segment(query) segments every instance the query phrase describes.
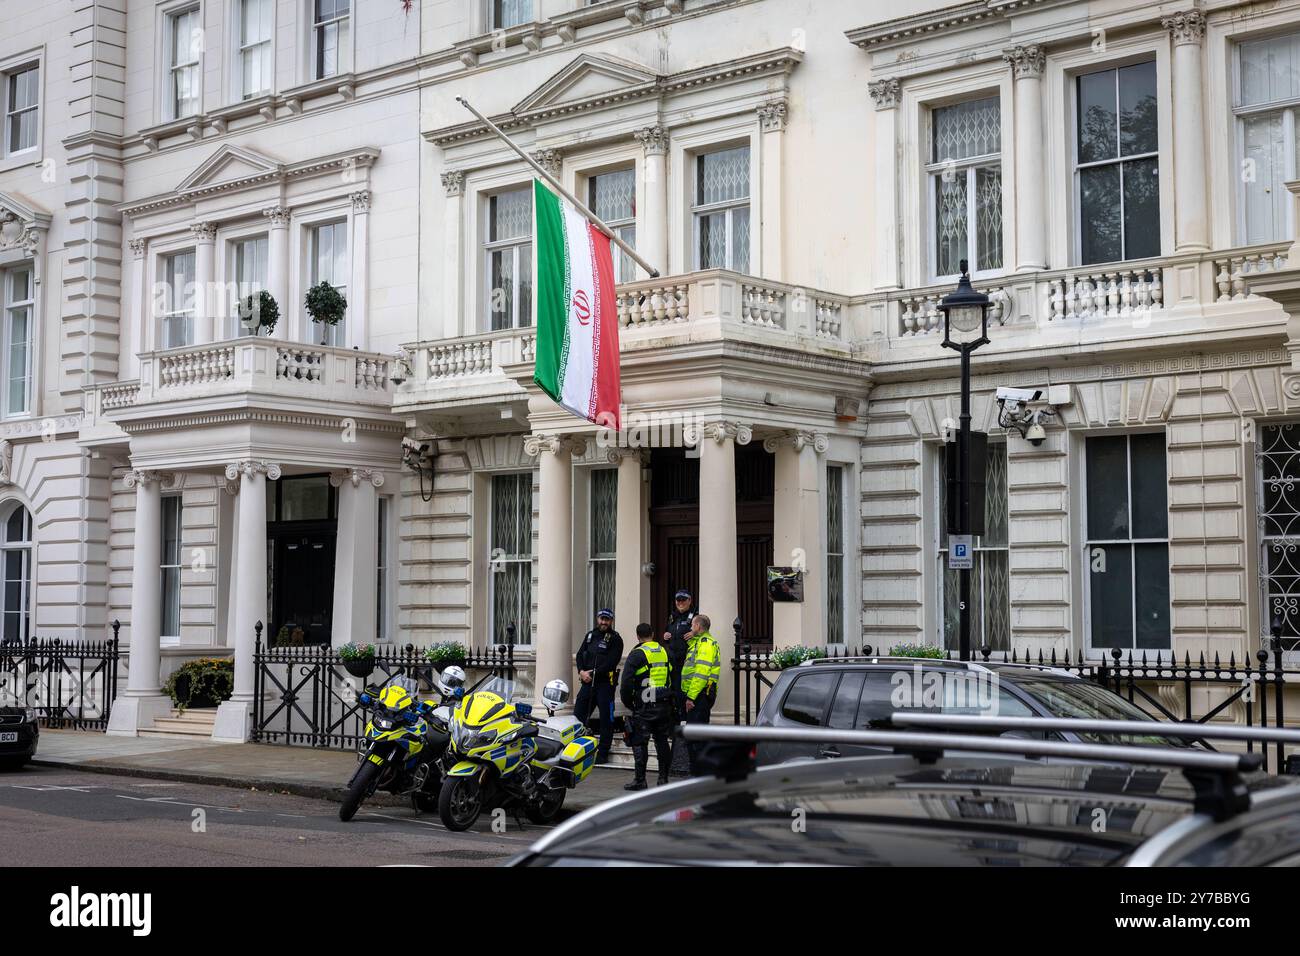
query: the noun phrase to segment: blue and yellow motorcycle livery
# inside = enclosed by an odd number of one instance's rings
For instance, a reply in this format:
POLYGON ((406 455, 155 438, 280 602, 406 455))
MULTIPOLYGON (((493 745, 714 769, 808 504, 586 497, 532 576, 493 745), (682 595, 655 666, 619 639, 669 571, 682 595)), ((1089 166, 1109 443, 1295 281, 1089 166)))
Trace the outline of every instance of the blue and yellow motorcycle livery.
POLYGON ((358 695, 358 703, 370 711, 364 734, 366 746, 359 756, 360 764, 349 782, 338 815, 343 822, 351 820, 363 802, 377 790, 383 789, 396 795, 410 794, 416 810, 432 810, 437 804, 441 773, 438 763, 450 740, 445 721, 446 710, 436 701, 418 699, 418 683, 412 678, 398 675, 379 687, 369 687, 358 695))
POLYGON ((514 701, 515 684, 502 678, 494 678, 465 695, 451 713, 449 724, 450 742, 441 761, 444 775, 438 801, 440 819, 450 831, 467 831, 485 809, 501 808, 520 810, 534 823, 547 824, 557 817, 568 790, 588 776, 596 759, 597 740, 585 734, 582 722, 572 717, 555 717, 555 709, 568 699, 569 687, 558 679, 547 684, 542 695, 548 716, 543 719, 535 717, 529 704, 514 701))

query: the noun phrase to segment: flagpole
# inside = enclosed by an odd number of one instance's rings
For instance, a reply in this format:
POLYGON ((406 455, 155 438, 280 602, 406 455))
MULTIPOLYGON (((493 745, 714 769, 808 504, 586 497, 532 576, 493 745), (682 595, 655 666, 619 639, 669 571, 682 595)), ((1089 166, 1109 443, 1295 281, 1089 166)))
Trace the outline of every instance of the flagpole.
POLYGON ((523 160, 553 189, 570 202, 607 237, 653 278, 659 278, 660 272, 654 268, 628 244, 619 237, 602 220, 520 147, 503 131, 489 119, 481 113, 462 96, 457 96, 456 100, 482 122, 501 139, 523 160))

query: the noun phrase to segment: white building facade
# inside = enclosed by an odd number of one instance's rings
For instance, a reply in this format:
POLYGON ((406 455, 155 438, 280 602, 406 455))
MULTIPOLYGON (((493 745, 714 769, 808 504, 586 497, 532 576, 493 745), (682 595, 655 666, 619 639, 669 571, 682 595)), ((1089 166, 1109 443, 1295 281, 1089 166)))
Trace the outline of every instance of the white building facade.
POLYGON ((22 12, 0 47, 6 130, 0 170, 0 266, 4 279, 3 485, 5 635, 96 636, 118 618, 131 653, 113 730, 145 729, 167 708, 160 682, 187 657, 234 654, 237 687, 213 734, 243 740, 253 697, 253 625, 272 643, 512 641, 540 680, 564 674, 596 608, 612 605, 625 637, 641 619, 661 625, 674 590, 691 589, 730 659, 736 639, 763 644, 955 644, 955 575, 946 571, 942 473, 960 386, 936 307, 967 259, 976 285, 993 296, 989 343, 974 356, 974 426, 990 435, 983 534, 976 542, 974 642, 993 651, 1254 656, 1276 621, 1291 646, 1300 630, 1294 545, 1300 331, 1288 322, 1296 307, 1300 3, 910 2, 880 16, 855 3, 777 0, 322 0, 88 0, 73 13, 22 12), (610 435, 564 414, 531 384, 532 171, 454 101, 465 95, 616 228, 662 275, 617 261, 626 428, 610 435), (1058 398, 1039 446, 1000 425, 993 391, 1008 384, 1058 398), (271 335, 247 335, 235 303, 266 289, 281 312, 271 335), (302 300, 322 280, 343 291, 349 305, 339 325, 314 323, 302 300), (773 605, 766 597, 766 568, 803 568, 804 601, 773 605), (401 438, 428 446, 427 466, 403 465, 401 438))

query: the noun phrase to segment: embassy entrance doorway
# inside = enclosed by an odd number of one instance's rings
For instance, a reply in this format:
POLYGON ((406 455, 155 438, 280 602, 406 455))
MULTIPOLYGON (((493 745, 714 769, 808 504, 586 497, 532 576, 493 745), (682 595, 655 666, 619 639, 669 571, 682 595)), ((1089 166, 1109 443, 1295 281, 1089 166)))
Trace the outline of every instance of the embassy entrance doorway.
MULTIPOLYGON (((662 631, 673 608, 673 593, 683 588, 698 596, 700 516, 699 511, 699 459, 687 457, 684 449, 653 449, 651 453, 651 498, 650 509, 651 557, 656 571, 651 577, 651 622, 657 633, 662 631)), ((748 643, 771 644, 773 637, 773 608, 767 596, 766 567, 772 562, 773 530, 774 458, 761 445, 746 445, 735 448, 737 508, 737 592, 739 615, 743 625, 742 640, 748 643)), ((732 621, 712 620, 715 633, 732 626, 732 621)), ((705 515, 703 533, 710 533, 708 519, 705 515)), ((699 606, 700 612, 710 613, 708 606, 699 606)))
POLYGON ((272 610, 266 639, 277 644, 330 644, 337 531, 337 490, 330 485, 327 474, 283 477, 267 484, 268 607, 272 610))

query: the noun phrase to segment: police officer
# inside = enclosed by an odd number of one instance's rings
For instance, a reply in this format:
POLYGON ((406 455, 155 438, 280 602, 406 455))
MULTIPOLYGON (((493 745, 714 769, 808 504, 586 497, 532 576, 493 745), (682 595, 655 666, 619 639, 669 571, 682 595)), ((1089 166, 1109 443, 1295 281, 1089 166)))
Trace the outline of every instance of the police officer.
POLYGON ((672 693, 669 657, 665 649, 652 638, 653 630, 648 623, 640 623, 636 629, 638 644, 628 655, 620 686, 620 696, 623 703, 632 713, 629 740, 633 750, 635 775, 633 781, 625 785, 624 790, 636 791, 647 789, 648 741, 653 738, 658 766, 658 785, 667 784, 670 759, 669 732, 673 723, 672 693))
MULTIPOLYGON (((720 675, 720 647, 709 632, 712 623, 706 614, 696 614, 692 622, 692 628, 688 642, 688 652, 683 669, 681 685, 685 711, 684 718, 687 724, 708 724, 712 706, 716 700, 717 686, 720 675)), ((699 775, 697 762, 700 744, 692 742, 688 747, 691 775, 699 775)))
POLYGON ((680 716, 681 708, 680 684, 682 668, 687 652, 687 636, 691 630, 691 623, 696 614, 691 593, 684 589, 676 592, 674 600, 674 609, 670 614, 663 638, 662 644, 668 654, 673 674, 672 688, 676 707, 680 716))
POLYGON ((575 657, 580 686, 575 705, 574 716, 586 724, 594 709, 599 721, 599 742, 595 763, 608 763, 613 733, 616 672, 623 653, 622 637, 613 629, 614 615, 610 609, 601 609, 596 615, 596 625, 584 638, 575 657))

